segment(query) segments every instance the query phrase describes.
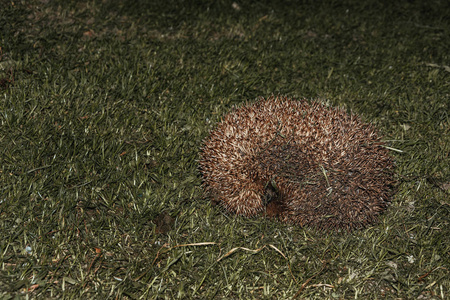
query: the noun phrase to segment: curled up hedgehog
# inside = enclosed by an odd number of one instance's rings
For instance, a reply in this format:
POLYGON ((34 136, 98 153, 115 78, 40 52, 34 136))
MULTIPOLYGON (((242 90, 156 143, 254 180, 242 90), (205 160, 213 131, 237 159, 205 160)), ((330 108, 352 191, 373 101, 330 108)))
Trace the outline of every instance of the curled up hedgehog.
POLYGON ((264 215, 288 223, 325 229, 344 229, 349 230, 361 228, 376 221, 378 215, 384 211, 389 204, 394 183, 393 176, 394 162, 374 127, 354 115, 337 108, 331 108, 319 103, 272 96, 266 99, 262 98, 257 102, 236 108, 226 115, 205 141, 201 152, 200 169, 203 176, 203 187, 206 196, 232 213, 247 216, 264 215))

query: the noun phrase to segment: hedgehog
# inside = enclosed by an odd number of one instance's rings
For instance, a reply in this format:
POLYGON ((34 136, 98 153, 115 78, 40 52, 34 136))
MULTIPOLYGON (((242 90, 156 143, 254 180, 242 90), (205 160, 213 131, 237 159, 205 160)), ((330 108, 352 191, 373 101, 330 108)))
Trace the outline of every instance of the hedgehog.
POLYGON ((202 175, 204 195, 212 201, 219 204, 232 213, 248 217, 260 215, 287 223, 327 230, 332 229, 352 230, 365 227, 377 221, 378 217, 390 204, 394 183, 393 175, 394 161, 373 125, 362 121, 359 117, 340 108, 329 107, 322 103, 304 99, 298 100, 280 96, 273 96, 233 108, 222 120, 204 141, 200 155, 199 168, 202 175))

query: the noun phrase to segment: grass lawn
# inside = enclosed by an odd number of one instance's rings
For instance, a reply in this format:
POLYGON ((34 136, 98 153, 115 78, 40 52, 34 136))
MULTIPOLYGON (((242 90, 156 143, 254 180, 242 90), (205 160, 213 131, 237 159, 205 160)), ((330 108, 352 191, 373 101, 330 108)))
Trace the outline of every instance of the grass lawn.
POLYGON ((450 295, 450 6, 448 1, 299 1, 192 1, 188 1, 58 0, 0 1, 0 298, 222 299, 448 299, 450 295), (391 205, 376 225, 350 233, 320 231, 292 226, 261 218, 252 219, 231 215, 203 198, 198 162, 203 139, 233 106, 271 94, 319 99, 355 112, 380 129, 395 158, 398 188, 391 205))

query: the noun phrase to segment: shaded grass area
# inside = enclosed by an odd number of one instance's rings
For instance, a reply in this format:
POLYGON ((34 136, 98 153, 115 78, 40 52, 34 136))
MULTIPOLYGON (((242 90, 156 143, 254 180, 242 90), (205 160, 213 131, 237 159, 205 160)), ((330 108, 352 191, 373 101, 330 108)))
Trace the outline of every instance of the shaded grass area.
POLYGON ((399 1, 395 3, 348 1, 312 2, 256 2, 208 1, 198 5, 167 1, 141 3, 112 1, 1 1, 0 24, 0 262, 0 294, 7 299, 17 295, 47 298, 78 297, 263 299, 308 298, 403 298, 444 299, 449 296, 450 136, 449 124, 450 46, 449 6, 444 1, 418 2, 399 1), (249 219, 228 215, 202 198, 197 160, 199 149, 208 132, 233 105, 274 93, 297 97, 318 98, 361 114, 365 120, 375 123, 395 150, 399 187, 392 204, 376 226, 351 233, 323 233, 260 219, 249 219))

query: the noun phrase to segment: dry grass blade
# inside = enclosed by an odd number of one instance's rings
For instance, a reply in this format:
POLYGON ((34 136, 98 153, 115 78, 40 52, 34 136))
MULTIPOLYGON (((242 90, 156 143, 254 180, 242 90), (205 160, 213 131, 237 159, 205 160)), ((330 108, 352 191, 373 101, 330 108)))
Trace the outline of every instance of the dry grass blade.
POLYGON ((182 247, 195 246, 202 246, 217 245, 217 243, 213 242, 201 242, 199 243, 193 243, 177 245, 167 248, 167 245, 163 245, 158 251, 153 261, 152 265, 153 265, 159 256, 162 250, 166 248, 166 250, 164 253, 170 252, 171 250, 182 247))

